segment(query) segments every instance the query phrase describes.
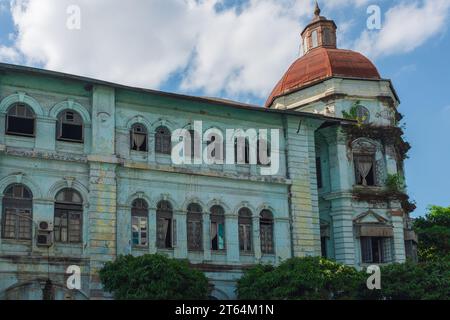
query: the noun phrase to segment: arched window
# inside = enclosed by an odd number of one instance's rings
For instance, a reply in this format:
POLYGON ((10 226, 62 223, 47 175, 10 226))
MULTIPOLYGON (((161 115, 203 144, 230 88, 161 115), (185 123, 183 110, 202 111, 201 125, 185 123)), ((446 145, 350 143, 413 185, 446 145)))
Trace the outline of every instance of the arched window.
POLYGON ((5 190, 3 200, 3 224, 2 228, 3 232, 2 236, 4 239, 25 240, 31 240, 32 236, 32 193, 28 188, 21 184, 15 184, 10 186, 5 190))
POLYGON ((237 164, 250 164, 250 146, 249 139, 245 137, 245 143, 242 142, 242 139, 236 138, 234 143, 235 145, 234 149, 235 151, 235 159, 237 164))
POLYGON ((187 233, 188 249, 193 251, 197 251, 202 250, 202 238, 203 240, 202 234, 203 230, 202 226, 203 222, 202 215, 202 208, 200 205, 193 203, 188 206, 187 211, 187 233))
POLYGON ((370 122, 370 111, 365 107, 361 105, 358 105, 356 108, 357 119, 359 119, 362 123, 367 124, 370 122))
POLYGON ((270 142, 263 138, 259 138, 258 141, 257 147, 258 159, 258 165, 269 166, 271 163, 271 147, 270 142))
POLYGON ((173 210, 171 204, 167 201, 160 201, 157 206, 157 247, 161 249, 167 249, 172 248, 175 241, 176 229, 176 224, 173 218, 173 210))
POLYGON ((376 157, 377 146, 372 142, 368 140, 364 139, 358 139, 352 143, 353 154, 353 158, 355 171, 355 180, 357 185, 366 186, 374 186, 377 184, 376 177, 377 168, 376 157))
POLYGON ((35 115, 31 107, 23 103, 16 103, 9 107, 7 114, 6 121, 6 133, 12 135, 31 136, 35 136, 35 115))
POLYGON ((215 205, 210 209, 211 217, 211 249, 214 251, 225 250, 225 212, 223 208, 219 205, 215 205))
POLYGON ((147 152, 148 151, 148 147, 147 130, 145 126, 141 124, 134 124, 131 129, 130 136, 130 141, 131 149, 137 151, 147 152))
POLYGON ((261 250, 263 254, 274 254, 273 233, 273 224, 274 226, 273 216, 272 212, 268 210, 263 210, 260 215, 260 230, 261 246, 261 250))
POLYGON ((225 162, 225 157, 226 145, 225 145, 223 140, 224 140, 222 136, 216 134, 212 134, 208 136, 207 145, 208 148, 212 144, 214 149, 210 150, 208 149, 208 157, 210 155, 212 159, 210 160, 214 160, 217 162, 221 163, 225 162))
POLYGON ((83 203, 81 195, 74 189, 67 188, 60 191, 57 195, 55 201, 54 224, 54 232, 55 242, 66 243, 82 243, 82 223, 83 203))
POLYGON ((318 32, 317 30, 313 30, 311 35, 312 41, 312 48, 314 48, 318 47, 319 44, 318 39, 318 32))
POLYGON ((155 152, 158 153, 171 155, 171 133, 169 129, 166 127, 162 126, 158 128, 157 127, 155 134, 155 152))
POLYGON ((57 127, 57 139, 59 140, 72 142, 83 143, 83 121, 81 117, 77 112, 71 110, 61 111, 58 116, 57 127))
POLYGON ((133 201, 132 206, 131 212, 132 218, 132 242, 133 246, 148 246, 148 205, 146 201, 142 199, 137 199, 133 201))
POLYGON ((241 252, 252 252, 252 215, 251 211, 247 208, 240 209, 238 214, 239 232, 239 244, 241 252))

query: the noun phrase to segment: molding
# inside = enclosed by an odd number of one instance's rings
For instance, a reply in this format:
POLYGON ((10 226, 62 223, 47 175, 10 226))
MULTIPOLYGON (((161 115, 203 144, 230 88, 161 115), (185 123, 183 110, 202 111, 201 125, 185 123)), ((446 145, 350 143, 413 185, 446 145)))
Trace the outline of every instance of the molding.
POLYGON ((44 110, 39 103, 39 102, 30 96, 23 92, 18 92, 18 93, 10 95, 2 100, 0 104, 0 113, 6 113, 9 107, 13 104, 18 102, 27 104, 27 105, 31 107, 35 114, 37 118, 44 117, 45 115, 44 110))

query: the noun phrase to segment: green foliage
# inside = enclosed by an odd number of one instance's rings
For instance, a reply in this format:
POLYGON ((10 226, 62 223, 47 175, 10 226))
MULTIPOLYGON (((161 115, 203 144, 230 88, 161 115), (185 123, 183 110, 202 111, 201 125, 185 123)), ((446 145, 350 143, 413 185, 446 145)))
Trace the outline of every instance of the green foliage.
POLYGON ((381 284, 382 290, 378 292, 379 298, 387 300, 446 300, 450 299, 450 260, 443 260, 433 261, 417 264, 410 262, 403 264, 393 264, 385 266, 381 268, 381 284))
POLYGON ((348 112, 344 110, 343 112, 342 110, 342 114, 344 118, 344 119, 357 121, 357 125, 358 127, 362 127, 367 119, 366 117, 359 117, 358 114, 357 109, 358 111, 358 106, 360 105, 360 101, 356 101, 352 106, 348 112))
POLYGON ((240 299, 244 299, 259 300, 263 299, 278 300, 313 300, 336 299, 349 299, 356 298, 365 275, 353 268, 321 258, 315 257, 308 257, 306 258, 293 258, 286 261, 276 268, 268 266, 259 265, 247 271, 244 275, 238 282, 238 295, 240 299))
POLYGON ((207 299, 208 293, 208 281, 205 275, 200 271, 191 268, 187 260, 179 260, 171 259, 159 254, 154 255, 146 255, 138 257, 134 257, 130 255, 124 256, 120 256, 113 262, 107 262, 100 272, 100 278, 106 290, 112 293, 116 299, 123 300, 174 300, 181 299, 198 300, 207 299))
POLYGON ((386 180, 386 187, 388 191, 393 192, 402 192, 405 188, 405 184, 404 179, 401 175, 397 174, 388 174, 388 176, 386 180))
POLYGON ((238 282, 237 290, 239 299, 262 300, 393 300, 450 300, 450 259, 444 259, 418 264, 408 262, 404 264, 393 264, 381 267, 381 290, 369 290, 366 284, 369 276, 366 272, 321 258, 294 258, 286 261, 276 268, 271 266, 259 265, 248 270, 238 282))
POLYGON ((419 238, 419 257, 421 261, 439 260, 441 258, 450 257, 450 207, 446 208, 437 206, 433 206, 429 208, 429 213, 424 217, 417 218, 414 222, 414 228, 419 238))

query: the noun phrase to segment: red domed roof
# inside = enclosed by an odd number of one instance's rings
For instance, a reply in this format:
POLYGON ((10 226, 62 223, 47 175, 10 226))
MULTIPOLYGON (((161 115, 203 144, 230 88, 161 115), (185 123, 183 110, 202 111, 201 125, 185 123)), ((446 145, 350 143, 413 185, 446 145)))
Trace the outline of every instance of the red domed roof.
POLYGON ((298 90, 310 84, 332 77, 354 78, 365 79, 381 79, 379 72, 372 62, 367 58, 361 54, 353 51, 347 50, 320 47, 310 51, 306 54, 294 62, 275 87, 266 103, 266 107, 270 106, 276 98, 298 90))

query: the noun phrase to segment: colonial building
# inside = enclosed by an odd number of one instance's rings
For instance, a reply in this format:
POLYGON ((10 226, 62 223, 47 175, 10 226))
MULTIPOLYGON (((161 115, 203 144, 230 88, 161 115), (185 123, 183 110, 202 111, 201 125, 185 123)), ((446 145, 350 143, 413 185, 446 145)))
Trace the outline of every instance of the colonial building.
MULTIPOLYGON (((235 298, 235 283, 246 267, 259 263, 277 264, 289 258, 320 255, 360 268, 367 265, 406 261, 405 243, 411 250, 414 238, 406 230, 410 207, 400 182, 403 175, 403 160, 408 147, 401 138, 401 130, 397 128, 399 100, 390 81, 382 78, 373 64, 361 54, 336 48, 336 24, 321 16, 318 7, 313 20, 302 33, 304 55, 295 61, 274 89, 264 108, 225 100, 188 96, 135 88, 77 76, 20 66, 0 64, 0 204, 1 208, 0 271, 0 299, 98 299, 111 297, 103 292, 98 273, 104 263, 124 254, 140 255, 160 252, 176 259, 188 258, 193 266, 204 271, 211 281, 212 297, 220 299, 235 298), (173 164, 171 154, 174 141, 171 134, 178 129, 196 130, 195 121, 201 121, 203 133, 214 127, 225 134, 227 129, 279 130, 279 140, 272 134, 269 145, 280 145, 270 156, 279 159, 279 169, 273 175, 262 175, 263 163, 248 164, 249 146, 245 146, 245 160, 238 164, 173 164), (66 285, 68 266, 81 267, 81 290, 69 290, 66 285)), ((228 156, 234 150, 224 149, 228 156)), ((206 148, 212 139, 201 146, 206 148)))

